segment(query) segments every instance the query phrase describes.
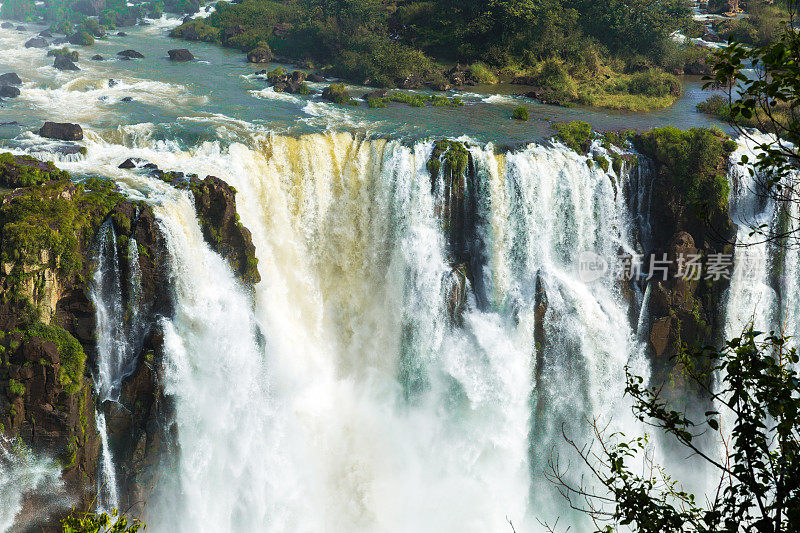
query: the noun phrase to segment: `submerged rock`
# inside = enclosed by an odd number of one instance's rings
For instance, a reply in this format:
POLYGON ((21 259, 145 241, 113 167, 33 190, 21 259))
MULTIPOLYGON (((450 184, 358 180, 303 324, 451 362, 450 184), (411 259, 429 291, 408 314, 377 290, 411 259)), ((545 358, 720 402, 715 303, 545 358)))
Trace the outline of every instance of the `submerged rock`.
POLYGON ((7 85, 21 85, 22 81, 17 74, 12 72, 13 73, 8 73, 0 75, 0 84, 7 85))
POLYGON ((121 102, 131 102, 134 100, 133 97, 127 96, 120 99, 121 102))
POLYGON ((174 49, 168 51, 168 53, 170 60, 178 62, 184 62, 191 61, 195 59, 192 53, 187 49, 174 49))
POLYGON ((130 49, 116 53, 117 55, 123 58, 132 59, 141 59, 145 57, 144 55, 137 51, 130 49))
POLYGON ((46 48, 50 45, 46 39, 40 37, 32 38, 25 42, 24 47, 27 48, 46 48))
POLYGON ((0 87, 0 97, 5 98, 17 98, 20 94, 20 90, 16 87, 6 85, 0 87))
POLYGON ((97 54, 93 56, 90 59, 94 61, 103 61, 104 59, 105 58, 101 55, 97 54))
POLYGON ((69 141, 77 141, 83 139, 83 132, 80 125, 71 123, 62 123, 46 122, 38 132, 40 136, 48 138, 69 141))

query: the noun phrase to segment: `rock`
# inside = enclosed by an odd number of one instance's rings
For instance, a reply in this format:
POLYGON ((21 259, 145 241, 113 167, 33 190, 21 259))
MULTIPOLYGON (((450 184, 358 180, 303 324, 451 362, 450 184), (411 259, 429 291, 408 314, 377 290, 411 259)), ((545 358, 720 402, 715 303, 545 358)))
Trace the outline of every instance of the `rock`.
POLYGON ((278 37, 285 37, 292 30, 294 26, 290 23, 279 23, 275 25, 273 30, 273 34, 278 37))
POLYGON ((516 76, 511 80, 511 84, 520 85, 534 86, 538 84, 536 78, 532 76, 516 76))
POLYGON ((13 23, 9 22, 3 22, 0 26, 0 28, 5 29, 13 29, 14 27, 13 23))
POLYGON ((48 138, 69 141, 77 141, 83 139, 83 132, 80 125, 71 123, 63 123, 45 122, 45 123, 38 133, 40 136, 48 138))
POLYGON ((108 82, 108 86, 109 88, 113 88, 114 86, 118 85, 118 81, 114 79, 109 79, 108 82))
POLYGON ((0 97, 5 98, 15 98, 20 95, 20 91, 17 87, 6 85, 2 85, 4 86, 0 86, 0 97))
POLYGON ((118 166, 118 168, 123 169, 132 169, 136 167, 136 163, 132 158, 128 158, 122 163, 118 166))
POLYGON ((124 58, 133 59, 143 59, 144 55, 137 51, 130 49, 119 52, 117 55, 124 58))
POLYGON ((228 260, 237 276, 247 283, 257 283, 260 279, 251 232, 239 222, 236 213, 236 191, 224 181, 214 176, 207 176, 203 181, 193 177, 188 185, 194 196, 197 213, 205 239, 213 249, 228 260))
POLYGON ((703 41, 714 43, 720 43, 724 42, 722 38, 717 33, 707 32, 702 38, 703 41))
POLYGON ((94 61, 103 61, 104 59, 105 58, 101 55, 97 54, 93 56, 90 59, 94 61))
POLYGON ((68 44, 68 39, 65 37, 62 37, 55 39, 52 44, 55 46, 59 46, 64 44, 68 44))
POLYGON ((152 163, 147 163, 143 165, 142 168, 150 170, 158 170, 158 166, 156 164, 152 163))
POLYGON ((289 93, 293 92, 290 84, 286 82, 282 81, 281 81, 274 84, 273 88, 275 92, 289 92, 289 93))
POLYGON ((38 34, 39 37, 51 39, 54 37, 53 34, 46 30, 44 30, 38 34))
POLYGON ((322 93, 322 98, 329 101, 339 104, 346 104, 352 98, 343 84, 332 84, 324 89, 322 93))
POLYGON ((187 23, 192 21, 193 19, 193 17, 189 15, 188 15, 184 17, 182 21, 182 24, 187 24, 187 23))
POLYGON ((168 51, 168 53, 170 60, 178 62, 184 62, 191 61, 195 59, 192 53, 187 49, 174 49, 168 51))
POLYGON ((63 71, 77 71, 81 69, 72 61, 64 55, 57 55, 54 62, 54 68, 63 71))
POLYGON ((25 42, 24 47, 27 48, 39 48, 43 49, 48 47, 50 45, 46 39, 39 37, 35 37, 25 42))
POLYGON ((327 79, 321 75, 317 73, 312 73, 307 76, 307 81, 317 83, 323 83, 327 81, 327 79))
POLYGON ((265 46, 254 49, 247 54, 247 62, 252 63, 270 63, 273 59, 273 55, 271 51, 268 47, 265 46))
POLYGON ((16 27, 16 30, 22 32, 26 32, 27 30, 28 29, 24 26, 21 25, 16 27))
POLYGON ((12 72, 13 73, 8 73, 0 75, 0 84, 7 85, 21 85, 22 81, 17 74, 12 72))
POLYGON ((442 92, 447 91, 451 89, 451 84, 445 81, 441 82, 429 84, 429 87, 434 90, 442 92))
POLYGON ((390 92, 386 89, 379 89, 365 94, 362 98, 366 101, 374 99, 386 98, 390 92))
POLYGON ((67 49, 56 49, 52 50, 49 50, 47 54, 48 57, 64 57, 70 61, 77 62, 79 58, 79 55, 77 51, 70 51, 67 49))
POLYGON ((118 32, 116 35, 120 37, 127 37, 127 33, 123 32, 118 32))
POLYGON ((120 99, 121 102, 131 102, 133 101, 133 97, 127 96, 120 99))

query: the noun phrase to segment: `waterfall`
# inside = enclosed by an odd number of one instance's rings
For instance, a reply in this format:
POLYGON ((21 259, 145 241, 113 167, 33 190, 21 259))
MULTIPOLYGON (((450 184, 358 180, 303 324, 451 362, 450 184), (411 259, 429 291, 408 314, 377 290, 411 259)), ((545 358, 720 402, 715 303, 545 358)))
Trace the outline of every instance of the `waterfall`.
MULTIPOLYGON (((95 378, 95 387, 100 403, 118 401, 123 379, 135 370, 137 352, 145 332, 145 326, 141 314, 141 272, 138 260, 138 247, 135 239, 130 237, 127 249, 129 270, 127 294, 123 294, 123 279, 120 266, 117 236, 111 219, 104 223, 99 233, 97 259, 97 265, 91 285, 91 298, 95 307, 97 330, 97 370, 95 378)), ((105 415, 99 409, 95 414, 97 429, 100 435, 101 453, 98 468, 98 492, 97 503, 100 510, 111 511, 119 506, 116 470, 109 444, 105 415)))
POLYGON ((58 498, 59 491, 64 489, 61 477, 61 469, 55 460, 45 457, 38 457, 20 442, 0 436, 0 533, 5 533, 15 527, 22 527, 44 516, 54 507, 63 507, 65 502, 53 501, 54 496, 58 498), (37 508, 32 516, 20 516, 23 506, 23 501, 33 499, 37 508))
MULTIPOLYGON (((583 280, 577 261, 587 251, 613 267, 619 253, 630 253, 640 246, 630 229, 638 225, 621 192, 626 177, 588 165, 585 158, 565 148, 533 145, 500 155, 490 146, 469 145, 472 166, 465 182, 473 216, 467 266, 454 265, 440 218, 443 187, 433 184, 426 165, 434 145, 430 142, 404 143, 335 133, 289 137, 277 135, 254 136, 247 145, 206 143, 187 152, 175 144, 145 142, 130 148, 87 134, 87 158, 64 167, 112 176, 128 194, 151 203, 166 240, 174 286, 175 315, 163 320, 165 393, 174 399, 179 457, 148 504, 146 520, 152 531, 411 531, 507 531, 510 519, 518 529, 538 530, 538 521, 569 513, 542 474, 551 453, 567 454, 560 427, 581 443, 591 438, 586 420, 598 419, 633 436, 641 434, 623 394, 625 364, 647 379, 648 367, 629 317, 631 304, 610 271, 596 279, 583 280), (204 243, 190 194, 151 178, 115 168, 123 157, 141 157, 163 168, 218 176, 237 188, 237 209, 243 224, 251 230, 262 280, 250 291, 238 282, 227 263, 204 243), (467 292, 460 321, 453 321, 450 300, 455 285, 467 292)), ((113 287, 102 299, 106 315, 115 318, 113 287)), ((103 272, 115 272, 110 253, 103 272)))

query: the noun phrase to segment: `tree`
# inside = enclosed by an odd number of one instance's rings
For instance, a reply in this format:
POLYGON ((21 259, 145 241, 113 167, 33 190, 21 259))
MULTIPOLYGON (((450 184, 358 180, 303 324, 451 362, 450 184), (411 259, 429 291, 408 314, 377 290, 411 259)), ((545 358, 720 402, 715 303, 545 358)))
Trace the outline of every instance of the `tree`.
MULTIPOLYGON (((800 167, 800 116, 797 111, 800 100, 800 35, 797 30, 798 16, 798 0, 785 1, 786 17, 774 41, 763 46, 751 46, 732 40, 718 53, 714 76, 707 78, 706 87, 717 86, 726 88, 729 110, 729 121, 741 134, 754 140, 759 149, 754 162, 746 154, 742 159, 743 164, 752 163, 752 172, 760 177, 757 181, 758 193, 772 198, 779 202, 800 202, 796 170, 800 167), (752 135, 750 127, 773 134, 771 138, 756 137, 752 135)), ((783 240, 798 230, 790 228, 775 232, 763 227, 753 228, 768 240, 783 240)))
POLYGON ((571 485, 556 457, 548 474, 573 508, 588 513, 599 531, 613 531, 614 526, 625 525, 638 532, 713 532, 726 533, 747 532, 772 533, 797 530, 800 523, 800 379, 796 370, 799 359, 796 348, 789 347, 785 338, 755 331, 750 328, 719 351, 708 348, 686 356, 691 361, 708 360, 711 372, 723 377, 717 391, 709 386, 709 374, 689 370, 690 378, 702 388, 723 412, 707 411, 704 420, 696 422, 659 399, 659 391, 644 387, 642 378, 628 373, 626 391, 634 400, 634 412, 640 420, 671 435, 690 452, 699 457, 719 475, 718 487, 703 505, 647 456, 647 437, 626 441, 619 435, 607 436, 595 425, 598 446, 580 446, 568 438, 593 475, 595 485, 571 485), (696 441, 708 431, 718 432, 726 446, 726 453, 720 454, 705 449, 696 441), (644 460, 643 473, 635 473, 634 463, 644 460), (721 420, 730 421, 730 428, 722 427, 721 420))

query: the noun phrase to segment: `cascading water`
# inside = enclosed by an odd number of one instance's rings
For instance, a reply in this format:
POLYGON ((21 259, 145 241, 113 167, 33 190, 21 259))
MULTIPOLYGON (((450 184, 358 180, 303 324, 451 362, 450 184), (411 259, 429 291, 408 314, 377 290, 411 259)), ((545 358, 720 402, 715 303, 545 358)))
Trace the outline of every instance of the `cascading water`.
MULTIPOLYGON (((138 262, 138 250, 135 238, 130 238, 127 246, 128 282, 127 291, 123 292, 123 277, 121 271, 117 238, 113 224, 110 219, 100 229, 98 242, 97 265, 93 279, 91 297, 95 307, 97 330, 97 370, 95 378, 95 388, 101 405, 105 402, 114 402, 118 400, 123 379, 135 370, 137 352, 145 331, 145 325, 141 318, 140 300, 141 294, 141 272, 138 262)), ((98 467, 98 494, 97 501, 99 508, 106 510, 116 509, 119 505, 119 500, 115 467, 108 439, 105 414, 99 409, 95 414, 97 429, 100 435, 101 455, 98 467)))
POLYGON ((47 457, 37 457, 20 442, 0 436, 0 533, 5 533, 13 527, 23 527, 46 514, 51 507, 63 507, 65 502, 58 502, 58 495, 63 486, 60 467, 56 461, 47 457), (33 498, 38 508, 31 517, 18 515, 23 509, 23 500, 33 498))
POLYGON ((347 134, 255 137, 251 146, 207 143, 189 153, 174 145, 144 141, 135 147, 110 144, 88 131, 87 159, 63 165, 72 170, 104 173, 152 204, 166 238, 175 290, 175 316, 165 320, 165 392, 174 398, 179 449, 178 467, 154 494, 145 515, 150 531, 307 531, 506 531, 509 519, 518 527, 538 529, 537 518, 552 519, 566 511, 542 477, 550 452, 566 453, 560 427, 579 440, 589 439, 586 419, 615 417, 613 425, 635 434, 623 393, 625 364, 646 377, 647 366, 629 320, 629 305, 610 273, 591 281, 583 280, 576 266, 582 252, 591 252, 610 264, 634 247, 628 229, 637 223, 627 212, 621 189, 624 179, 586 164, 586 159, 562 147, 534 146, 499 156, 491 146, 470 148, 476 179, 464 182, 475 199, 476 226, 469 249, 480 255, 460 322, 452 321, 453 261, 436 207, 442 187, 432 187, 426 164, 433 145, 364 139, 347 134), (152 179, 115 168, 122 157, 139 156, 166 168, 219 176, 236 187, 238 212, 252 233, 262 280, 250 295, 237 281, 228 264, 205 245, 189 194, 152 179))

